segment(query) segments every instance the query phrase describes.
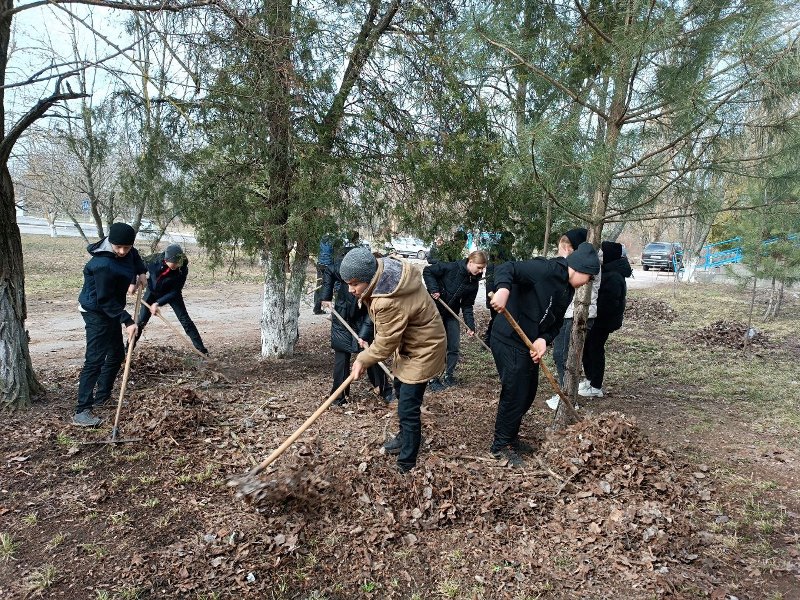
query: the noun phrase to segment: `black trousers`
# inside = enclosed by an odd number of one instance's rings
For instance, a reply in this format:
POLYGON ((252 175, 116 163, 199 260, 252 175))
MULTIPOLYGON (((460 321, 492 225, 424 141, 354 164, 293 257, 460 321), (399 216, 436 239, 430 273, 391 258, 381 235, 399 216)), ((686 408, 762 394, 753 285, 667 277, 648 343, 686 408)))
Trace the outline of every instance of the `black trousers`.
POLYGON ((400 426, 400 437, 401 445, 397 463, 400 468, 406 470, 415 467, 421 441, 421 407, 427 382, 416 384, 404 383, 395 377, 394 384, 395 391, 398 398, 398 415, 400 426))
MULTIPOLYGON (((331 394, 344 382, 349 375, 350 371, 350 365, 351 353, 335 350, 333 378, 333 382, 331 390, 331 394)), ((367 369, 367 375, 374 388, 379 386, 381 395, 388 390, 390 386, 387 375, 377 364, 367 369)), ((343 392, 344 396, 349 396, 349 385, 343 392)), ((342 395, 341 395, 335 400, 342 400, 342 395)))
POLYGON ((318 313, 321 311, 322 291, 322 286, 324 278, 324 274, 327 267, 318 263, 316 264, 317 278, 315 283, 314 300, 314 304, 313 308, 314 312, 318 313))
POLYGON ((491 448, 493 452, 501 449, 517 439, 523 418, 533 403, 537 391, 539 366, 531 358, 528 350, 522 350, 492 338, 491 348, 501 383, 501 391, 495 425, 494 439, 491 448))
POLYGON ((442 317, 445 329, 447 342, 446 367, 446 376, 453 377, 459 357, 460 333, 461 333, 459 321, 450 315, 442 317))
MULTIPOLYGON (((564 378, 570 343, 571 334, 574 318, 565 318, 559 333, 553 341, 553 358, 557 368, 559 385, 564 386, 564 378)), ((590 332, 595 320, 594 318, 588 318, 586 327, 590 332)))
POLYGON ((499 313, 493 309, 494 308, 489 307, 490 314, 490 318, 487 327, 486 331, 483 338, 486 344, 489 345, 491 338, 491 333, 494 321, 499 313))
POLYGON ((103 401, 110 397, 115 379, 123 362, 125 357, 121 323, 98 312, 82 312, 86 333, 86 344, 85 361, 79 378, 78 397, 76 413, 92 408, 96 401, 103 401))
MULTIPOLYGON (((189 315, 184 300, 180 294, 168 303, 195 348, 199 351, 205 354, 207 352, 197 328, 189 315)), ((139 313, 138 324, 139 328, 136 340, 141 336, 146 325, 151 317, 150 310, 142 305, 139 313)), ((160 300, 149 292, 145 292, 144 301, 151 304, 160 300)))
POLYGON ((586 377, 590 381, 590 385, 595 388, 602 388, 605 368, 605 345, 610 335, 611 331, 605 330, 596 326, 591 329, 587 335, 583 356, 583 366, 586 377))

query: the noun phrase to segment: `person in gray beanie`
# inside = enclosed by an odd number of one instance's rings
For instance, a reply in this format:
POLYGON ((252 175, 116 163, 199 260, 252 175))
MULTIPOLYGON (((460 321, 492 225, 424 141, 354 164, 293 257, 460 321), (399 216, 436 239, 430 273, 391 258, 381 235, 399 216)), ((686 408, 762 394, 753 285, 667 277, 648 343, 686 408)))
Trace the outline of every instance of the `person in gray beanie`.
POLYGON ((159 314, 162 306, 169 305, 195 348, 202 353, 207 355, 208 351, 205 346, 198 330, 188 313, 182 293, 189 272, 188 265, 188 260, 180 245, 171 244, 161 253, 148 257, 147 264, 148 277, 144 300, 150 307, 142 306, 138 318, 138 333, 136 337, 137 341, 141 335, 151 316, 159 314))
POLYGON ((354 248, 343 258, 339 271, 349 290, 360 302, 366 304, 375 327, 374 341, 356 356, 351 372, 357 380, 367 369, 392 356, 395 393, 398 400, 399 433, 383 445, 388 454, 397 454, 397 465, 400 472, 406 472, 415 466, 421 442, 421 406, 428 381, 442 373, 445 367, 446 341, 444 325, 433 300, 425 288, 419 271, 407 261, 391 257, 375 258, 367 248, 354 248))
POLYGON ((495 275, 495 285, 497 290, 491 300, 492 307, 499 312, 504 308, 517 321, 528 338, 533 341, 534 350, 530 350, 505 318, 497 318, 492 330, 491 349, 501 379, 501 390, 496 419, 494 438, 490 451, 494 457, 512 467, 521 467, 525 464, 519 453, 533 453, 533 447, 519 437, 522 420, 534 401, 538 384, 538 364, 560 329, 565 311, 572 300, 575 289, 589 282, 601 270, 597 254, 591 244, 583 243, 577 248, 571 261, 563 257, 549 259, 539 258, 523 261, 510 261, 498 266, 495 275))

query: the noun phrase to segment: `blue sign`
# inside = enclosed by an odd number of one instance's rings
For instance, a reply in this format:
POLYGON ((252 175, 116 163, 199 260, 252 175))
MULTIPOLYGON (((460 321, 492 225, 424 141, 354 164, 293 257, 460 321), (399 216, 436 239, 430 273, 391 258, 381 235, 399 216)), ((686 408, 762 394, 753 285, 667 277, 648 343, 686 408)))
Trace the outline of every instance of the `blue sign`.
POLYGON ((84 213, 88 213, 90 204, 88 199, 84 199, 82 203, 82 210, 84 213))

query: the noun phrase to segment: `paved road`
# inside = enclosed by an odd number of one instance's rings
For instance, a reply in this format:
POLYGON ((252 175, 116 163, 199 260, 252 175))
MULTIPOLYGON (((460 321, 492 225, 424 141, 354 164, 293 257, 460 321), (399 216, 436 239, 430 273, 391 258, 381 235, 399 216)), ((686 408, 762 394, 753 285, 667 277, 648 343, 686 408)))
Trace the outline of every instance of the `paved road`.
MULTIPOLYGON (((52 229, 46 219, 23 216, 17 216, 17 222, 21 233, 25 234, 42 235, 48 235, 52 236, 52 229)), ((57 220, 55 223, 56 236, 77 237, 81 236, 79 232, 72 222, 68 221, 57 220)), ((170 243, 189 244, 196 243, 196 238, 192 235, 167 231, 161 240, 166 243, 170 243)), ((92 223, 80 223, 81 227, 89 240, 98 239, 96 226, 92 223)), ((147 238, 147 233, 143 232, 141 236, 147 238)))

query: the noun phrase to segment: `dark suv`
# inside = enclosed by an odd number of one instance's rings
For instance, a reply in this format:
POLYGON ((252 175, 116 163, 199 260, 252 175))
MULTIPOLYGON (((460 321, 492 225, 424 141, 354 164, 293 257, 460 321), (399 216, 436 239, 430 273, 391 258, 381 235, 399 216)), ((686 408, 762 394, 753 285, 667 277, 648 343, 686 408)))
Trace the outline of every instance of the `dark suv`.
POLYGON ((652 242, 646 245, 642 253, 642 265, 644 271, 648 271, 651 267, 671 271, 677 266, 679 270, 682 266, 682 247, 680 243, 674 242, 652 242))

